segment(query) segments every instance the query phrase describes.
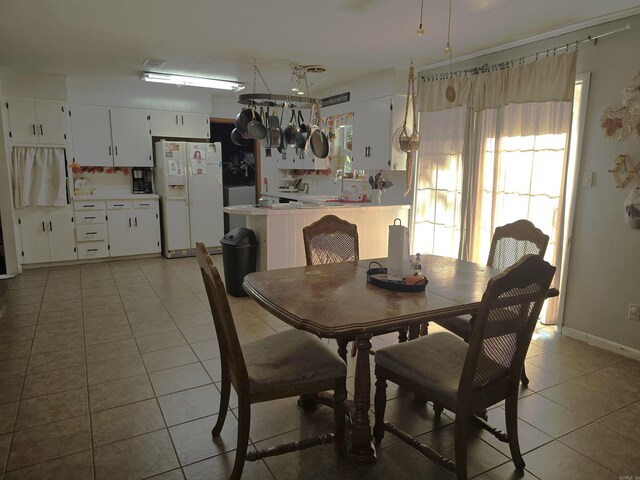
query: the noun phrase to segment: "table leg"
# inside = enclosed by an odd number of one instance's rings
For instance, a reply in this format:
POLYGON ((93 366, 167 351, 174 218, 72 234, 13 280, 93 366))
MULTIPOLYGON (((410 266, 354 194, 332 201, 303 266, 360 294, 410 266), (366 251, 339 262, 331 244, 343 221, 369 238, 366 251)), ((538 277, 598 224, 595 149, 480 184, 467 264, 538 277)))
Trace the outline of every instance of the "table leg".
POLYGON ((348 458, 358 463, 374 463, 376 460, 376 454, 371 431, 369 415, 371 382, 370 373, 369 355, 371 348, 371 334, 357 335, 356 341, 357 349, 354 398, 355 412, 353 418, 353 422, 349 449, 347 454, 348 458))
POLYGON ((409 340, 413 340, 419 337, 420 333, 420 325, 418 324, 411 324, 409 327, 409 340))

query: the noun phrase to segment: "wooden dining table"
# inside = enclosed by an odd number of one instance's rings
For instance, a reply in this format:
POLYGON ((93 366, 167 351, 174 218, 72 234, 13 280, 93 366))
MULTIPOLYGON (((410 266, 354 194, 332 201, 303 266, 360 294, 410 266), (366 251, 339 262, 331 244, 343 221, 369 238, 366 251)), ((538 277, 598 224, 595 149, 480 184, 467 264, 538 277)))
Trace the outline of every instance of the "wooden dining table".
MULTIPOLYGON (((347 457, 358 463, 373 463, 376 459, 369 417, 371 378, 369 358, 372 336, 410 328, 410 337, 415 337, 420 325, 439 319, 476 312, 489 279, 500 272, 488 266, 441 256, 423 255, 422 270, 428 281, 427 290, 419 292, 401 292, 384 289, 367 283, 367 273, 371 260, 281 269, 252 273, 246 276, 243 283, 244 290, 265 309, 289 325, 315 334, 323 338, 332 338, 337 340, 341 357, 346 359, 346 346, 349 341, 356 341, 357 350, 351 436, 348 440, 347 457)), ((387 259, 376 259, 384 267, 387 259)))

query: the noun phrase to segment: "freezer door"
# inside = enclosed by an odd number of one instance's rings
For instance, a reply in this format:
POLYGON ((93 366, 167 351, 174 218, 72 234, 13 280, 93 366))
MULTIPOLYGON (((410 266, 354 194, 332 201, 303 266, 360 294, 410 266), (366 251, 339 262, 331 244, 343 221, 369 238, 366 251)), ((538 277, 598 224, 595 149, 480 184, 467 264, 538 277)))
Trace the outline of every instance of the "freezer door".
POLYGON ((207 247, 215 247, 220 245, 220 240, 224 235, 223 196, 221 154, 221 144, 189 143, 187 146, 188 166, 187 170, 189 195, 189 220, 191 228, 191 247, 194 248, 197 241, 203 241, 207 247))
POLYGON ((187 249, 190 249, 189 226, 188 204, 186 198, 179 199, 165 198, 162 199, 163 215, 163 225, 162 225, 164 245, 164 255, 171 258, 171 251, 187 249))

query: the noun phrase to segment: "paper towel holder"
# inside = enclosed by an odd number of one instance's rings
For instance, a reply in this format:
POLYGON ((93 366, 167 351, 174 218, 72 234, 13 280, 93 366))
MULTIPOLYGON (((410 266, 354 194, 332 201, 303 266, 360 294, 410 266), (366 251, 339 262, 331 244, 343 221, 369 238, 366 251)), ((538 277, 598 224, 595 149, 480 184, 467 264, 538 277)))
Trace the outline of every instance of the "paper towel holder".
POLYGON ((402 222, 401 218, 395 218, 393 224, 395 227, 396 225, 396 221, 400 222, 397 224, 400 226, 402 226, 402 222))

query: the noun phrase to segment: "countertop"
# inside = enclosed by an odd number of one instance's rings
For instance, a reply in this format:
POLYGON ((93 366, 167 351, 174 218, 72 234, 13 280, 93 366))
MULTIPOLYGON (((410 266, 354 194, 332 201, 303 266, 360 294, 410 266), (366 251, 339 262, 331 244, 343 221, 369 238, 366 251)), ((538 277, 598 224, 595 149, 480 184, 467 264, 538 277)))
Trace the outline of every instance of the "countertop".
POLYGON ((404 210, 409 210, 411 205, 376 205, 369 203, 331 203, 324 204, 319 203, 297 204, 276 204, 266 207, 257 207, 253 205, 240 205, 228 206, 223 208, 224 212, 229 214, 253 216, 270 215, 289 215, 305 213, 311 210, 322 210, 361 209, 369 211, 404 210))
POLYGON ((159 199, 159 195, 155 194, 96 194, 92 195, 77 195, 73 196, 72 200, 77 201, 109 200, 148 200, 159 199))

